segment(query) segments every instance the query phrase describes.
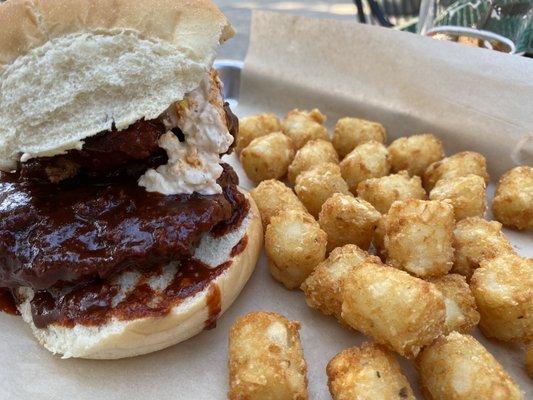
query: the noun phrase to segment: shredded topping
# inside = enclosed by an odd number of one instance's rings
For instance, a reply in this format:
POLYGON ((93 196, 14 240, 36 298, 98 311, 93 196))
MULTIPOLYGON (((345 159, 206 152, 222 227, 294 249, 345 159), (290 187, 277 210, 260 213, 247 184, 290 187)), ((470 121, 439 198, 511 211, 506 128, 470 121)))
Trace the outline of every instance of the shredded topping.
POLYGON ((186 95, 183 101, 177 103, 170 107, 164 120, 169 131, 160 137, 159 146, 167 151, 168 163, 160 166, 156 169, 149 169, 139 180, 139 185, 144 187, 148 192, 158 192, 166 195, 177 194, 189 194, 195 192, 206 195, 221 193, 221 188, 216 182, 222 173, 222 168, 220 164, 220 154, 227 152, 233 142, 233 138, 228 129, 220 90, 221 84, 214 72, 206 76, 200 84, 198 88, 186 95), (182 141, 171 129, 174 124, 182 131, 186 140, 182 141))

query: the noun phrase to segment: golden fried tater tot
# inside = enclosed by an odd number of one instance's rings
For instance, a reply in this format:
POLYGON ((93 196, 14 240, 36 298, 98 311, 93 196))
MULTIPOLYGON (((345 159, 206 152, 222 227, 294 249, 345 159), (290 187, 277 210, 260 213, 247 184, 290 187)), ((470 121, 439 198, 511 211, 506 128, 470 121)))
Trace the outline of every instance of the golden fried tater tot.
POLYGON ((380 343, 406 357, 411 358, 415 357, 423 346, 430 344, 435 338, 443 333, 445 328, 445 304, 443 295, 433 284, 412 276, 405 272, 389 266, 371 261, 364 261, 345 278, 341 318, 355 329, 374 338, 376 342, 380 343))
POLYGON ((511 169, 500 178, 492 204, 492 208, 495 219, 505 225, 521 229, 533 229, 533 168, 528 166, 522 166, 511 169))
POLYGON ((313 168, 298 175, 294 189, 298 197, 312 215, 316 218, 321 210, 323 203, 336 193, 351 195, 347 185, 341 175, 339 165, 332 163, 324 163, 318 165, 313 168))
POLYGON ((439 276, 448 273, 453 264, 453 229, 455 224, 452 205, 444 201, 430 201, 409 199, 405 201, 393 203, 387 215, 383 217, 384 221, 382 226, 383 246, 386 257, 387 263, 397 268, 405 270, 419 277, 439 276))
POLYGON ((479 342, 469 335, 464 335, 457 332, 452 332, 447 336, 440 337, 432 344, 423 350, 417 360, 417 366, 419 370, 423 392, 428 399, 435 400, 468 400, 479 399, 502 400, 522 400, 523 396, 518 386, 497 361, 479 342))
POLYGON ((478 153, 469 151, 463 151, 465 152, 460 152, 436 162, 428 166, 424 173, 423 182, 426 190, 431 191, 439 179, 450 179, 473 174, 481 176, 487 184, 489 180, 489 176, 487 171, 486 160, 484 156, 478 153))
POLYGON ((427 279, 444 295, 446 309, 445 334, 455 331, 463 333, 470 333, 479 322, 480 316, 476 308, 476 302, 468 284, 464 276, 456 274, 450 274, 439 277, 427 279))
POLYGON ((369 141, 358 146, 343 159, 340 164, 341 174, 346 181, 352 193, 356 194, 357 185, 361 182, 367 179, 381 177, 388 175, 390 171, 390 163, 388 153, 386 147, 381 143, 374 141, 369 141))
POLYGON ((382 346, 365 342, 362 346, 346 349, 335 356, 327 365, 328 384, 333 400, 394 400, 415 399, 413 392, 406 378, 402 373, 400 366, 392 353, 382 346))
POLYGON ((274 278, 282 283, 289 289, 299 288, 302 283, 319 263, 325 259, 327 235, 309 213, 296 210, 288 210, 279 213, 271 218, 270 224, 266 227, 265 242, 265 250, 268 257, 270 271, 274 278))
POLYGON ((240 161, 244 170, 249 178, 256 183, 270 179, 282 179, 287 173, 288 168, 294 157, 295 151, 293 147, 292 140, 281 132, 275 132, 260 137, 253 140, 250 143, 240 154, 240 161))
POLYGON ((379 178, 371 178, 359 183, 357 187, 357 193, 359 197, 369 202, 382 214, 386 214, 394 201, 402 201, 410 198, 417 199, 426 199, 427 195, 422 186, 420 177, 416 176, 410 177, 406 171, 400 171, 399 173, 386 176, 379 178))
POLYGON ((301 172, 309 170, 322 163, 333 163, 338 164, 339 160, 338 156, 330 141, 320 139, 311 140, 298 150, 293 160, 288 169, 288 181, 293 184, 294 184, 297 177, 301 172))
POLYGON ((489 260, 482 260, 479 268, 474 271, 470 284, 481 318, 479 325, 483 333, 488 337, 494 338, 505 341, 533 341, 533 259, 524 258, 514 254, 506 254, 489 260))
POLYGON ((478 268, 482 260, 489 260, 499 255, 510 253, 514 253, 514 249, 509 241, 501 231, 502 225, 496 221, 488 221, 482 218, 476 217, 471 217, 458 222, 454 230, 454 240, 455 258, 452 272, 464 275, 469 282, 475 269, 478 268))
POLYGON ((356 147, 359 145, 372 140, 385 144, 387 136, 385 128, 379 123, 362 119, 347 117, 338 120, 335 126, 333 135, 332 142, 340 158, 342 159, 356 147))
POLYGON ((283 132, 293 140, 296 149, 301 149, 309 140, 320 139, 329 140, 327 129, 322 125, 326 120, 326 116, 321 113, 317 108, 309 111, 294 109, 287 114, 282 122, 282 126, 283 132))
POLYGON ((392 142, 388 148, 391 162, 391 167, 393 172, 398 172, 405 169, 410 175, 417 175, 421 176, 429 165, 443 158, 444 154, 442 143, 438 138, 431 134, 421 134, 407 137, 402 137, 392 142))
POLYGON ((308 400, 307 381, 307 366, 305 361, 298 331, 300 327, 299 322, 291 321, 276 313, 270 312, 252 312, 238 319, 232 326, 229 336, 229 383, 230 387, 229 400, 308 400))
POLYGON ((281 124, 277 116, 271 113, 264 113, 242 118, 239 121, 239 130, 237 135, 235 149, 238 155, 252 140, 265 135, 271 133, 281 131, 281 124))
POLYGON ((381 215, 372 205, 364 200, 348 195, 339 193, 335 193, 332 197, 325 201, 320 212, 318 221, 321 227, 328 235, 328 251, 346 244, 355 244, 366 251, 371 244, 374 231, 381 215))
POLYGON ((478 175, 470 174, 463 177, 459 177, 439 180, 431 191, 429 197, 432 200, 450 200, 454 208, 455 219, 459 221, 465 218, 478 216, 483 217, 486 210, 486 185, 484 179, 478 175))
POLYGON ((319 264, 308 278, 304 282, 301 288, 304 292, 307 304, 311 307, 319 310, 328 315, 334 315, 341 323, 342 299, 342 289, 344 282, 344 278, 355 268, 367 259, 379 262, 377 257, 372 256, 355 245, 349 244, 342 247, 335 248, 329 255, 328 258, 319 264))
POLYGON ((297 197, 294 192, 283 183, 276 180, 267 180, 261 182, 257 187, 251 190, 251 195, 257 205, 260 212, 264 229, 266 229, 272 217, 281 211, 292 210, 306 211, 304 206, 297 197))

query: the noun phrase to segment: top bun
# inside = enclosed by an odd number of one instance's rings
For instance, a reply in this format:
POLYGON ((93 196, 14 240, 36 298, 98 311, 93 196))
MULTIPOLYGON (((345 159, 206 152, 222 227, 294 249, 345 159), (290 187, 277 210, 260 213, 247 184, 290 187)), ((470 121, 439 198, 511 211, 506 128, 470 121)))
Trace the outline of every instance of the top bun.
POLYGON ((81 148, 83 139, 112 128, 113 124, 120 130, 141 119, 153 119, 159 116, 173 103, 182 99, 185 94, 196 88, 212 64, 219 44, 234 35, 233 29, 221 11, 209 0, 10 0, 0 5, 0 169, 13 170, 20 159, 55 155, 70 149, 81 148))

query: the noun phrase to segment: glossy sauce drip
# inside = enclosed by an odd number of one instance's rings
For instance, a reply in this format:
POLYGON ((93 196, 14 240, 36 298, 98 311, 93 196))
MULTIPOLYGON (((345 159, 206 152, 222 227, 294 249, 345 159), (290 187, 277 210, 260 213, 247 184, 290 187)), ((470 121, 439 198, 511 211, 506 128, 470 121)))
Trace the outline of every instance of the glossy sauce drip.
POLYGON ((240 225, 248 213, 250 207, 249 203, 242 193, 238 189, 235 185, 224 191, 225 197, 229 202, 231 204, 233 212, 230 218, 214 227, 211 233, 214 237, 220 237, 226 234, 240 225))
POLYGON ((10 289, 6 288, 0 288, 0 312, 4 312, 10 314, 16 315, 20 315, 16 307, 15 300, 10 289))
MULTIPOLYGON (((79 324, 86 326, 97 326, 105 323, 114 316, 120 320, 129 320, 146 317, 155 317, 167 315, 172 308, 188 297, 192 296, 211 285, 213 280, 223 272, 231 265, 231 260, 213 269, 196 260, 191 259, 181 263, 172 279, 166 288, 159 290, 153 289, 148 283, 150 279, 162 273, 162 268, 157 268, 151 271, 142 271, 141 276, 134 288, 128 292, 124 299, 113 306, 113 301, 120 289, 119 285, 111 283, 107 280, 98 280, 85 284, 76 286, 61 292, 53 290, 45 290, 37 292, 31 303, 32 316, 36 327, 42 328, 55 323, 69 327, 79 324)), ((216 299, 216 294, 210 288, 209 295, 210 322, 214 322, 220 311, 220 300, 216 299)))
POLYGON ((248 235, 244 235, 240 241, 232 248, 230 255, 232 258, 238 255, 243 252, 246 247, 248 243, 248 235))
POLYGON ((113 297, 117 294, 118 290, 117 286, 106 284, 102 282, 95 281, 78 287, 71 288, 61 293, 52 293, 45 290, 36 292, 31 304, 32 315, 34 323, 37 328, 43 328, 50 324, 63 319, 74 320, 77 315, 83 315, 87 325, 98 325, 104 322, 107 318, 106 313, 111 306, 113 297))
POLYGON ((221 300, 221 292, 219 287, 216 283, 212 283, 207 294, 206 300, 208 311, 208 317, 205 323, 205 329, 208 330, 215 328, 217 319, 220 313, 222 308, 221 300))
POLYGON ((207 196, 197 194, 165 196, 157 193, 148 193, 134 182, 127 182, 101 186, 93 185, 71 188, 59 188, 55 185, 44 185, 33 182, 19 182, 8 174, 0 175, 0 286, 7 287, 28 286, 38 290, 45 289, 58 285, 83 283, 98 278, 104 278, 133 266, 151 268, 175 260, 186 259, 192 255, 202 235, 213 230, 224 233, 239 226, 249 206, 247 200, 237 189, 238 180, 232 168, 223 164, 224 171, 219 181, 223 189, 223 194, 207 196))

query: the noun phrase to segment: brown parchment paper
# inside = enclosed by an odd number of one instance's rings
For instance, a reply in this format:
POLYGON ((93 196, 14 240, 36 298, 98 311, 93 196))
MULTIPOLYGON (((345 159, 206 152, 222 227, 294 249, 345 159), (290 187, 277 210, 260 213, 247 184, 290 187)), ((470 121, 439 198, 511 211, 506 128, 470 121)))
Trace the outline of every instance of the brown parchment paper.
MULTIPOLYGON (((368 26, 261 12, 254 14, 250 48, 244 71, 238 115, 242 116, 261 111, 271 111, 282 115, 293 107, 307 108, 318 107, 329 116, 329 127, 341 116, 353 115, 380 121, 387 127, 390 138, 418 132, 432 131, 443 139, 448 153, 464 149, 477 150, 486 155, 494 178, 515 164, 532 163, 533 145, 529 132, 533 132, 533 61, 431 40, 408 34, 368 26)), ((301 335, 309 370, 310 399, 329 399, 325 367, 330 358, 344 348, 359 344, 369 339, 341 328, 334 320, 308 308, 301 292, 286 290, 270 278, 263 254, 252 278, 232 307, 219 319, 217 327, 174 347, 152 354, 131 359, 112 361, 62 360, 53 356, 36 343, 26 325, 19 318, 0 314, 0 399, 207 399, 225 399, 227 391, 227 331, 237 317, 253 310, 277 311, 302 323, 301 335)), ((532 381, 528 379, 523 368, 523 349, 490 341, 476 335, 519 383, 527 398, 533 398, 532 381)), ((521 255, 533 256, 533 234, 506 231, 521 255)), ((400 360, 419 398, 415 371, 409 362, 400 360)), ((228 160, 236 167, 244 187, 252 187, 232 155, 228 160)))

